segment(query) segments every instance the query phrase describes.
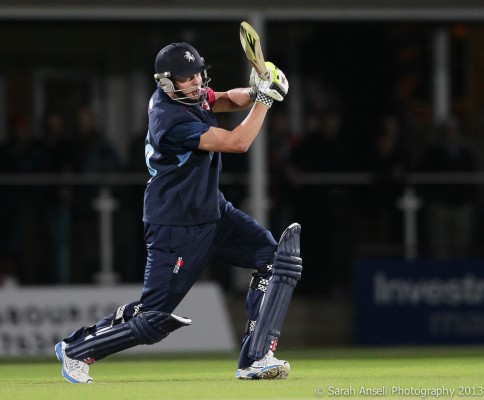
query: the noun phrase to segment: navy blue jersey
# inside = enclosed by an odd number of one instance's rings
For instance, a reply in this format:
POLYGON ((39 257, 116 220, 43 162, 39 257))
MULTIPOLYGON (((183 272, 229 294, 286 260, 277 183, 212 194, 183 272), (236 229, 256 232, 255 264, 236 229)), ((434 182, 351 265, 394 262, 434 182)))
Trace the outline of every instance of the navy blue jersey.
MULTIPOLYGON (((149 118, 149 127, 146 139, 145 154, 148 169, 152 177, 148 182, 145 192, 143 221, 152 224, 190 226, 214 221, 220 218, 220 206, 226 202, 218 187, 221 168, 221 154, 198 150, 200 136, 212 126, 217 126, 216 120, 207 99, 202 105, 187 106, 173 100, 158 87, 150 100, 148 112, 149 118)), ((209 91, 208 98, 213 98, 213 91, 209 91)))

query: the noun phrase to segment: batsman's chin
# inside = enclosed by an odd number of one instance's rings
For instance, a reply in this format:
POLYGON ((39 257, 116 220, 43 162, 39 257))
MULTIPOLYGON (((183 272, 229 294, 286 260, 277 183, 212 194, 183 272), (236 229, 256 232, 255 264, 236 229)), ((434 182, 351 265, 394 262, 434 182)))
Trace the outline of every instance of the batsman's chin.
POLYGON ((193 100, 198 101, 201 95, 202 94, 201 89, 197 89, 187 94, 187 98, 188 97, 193 100))

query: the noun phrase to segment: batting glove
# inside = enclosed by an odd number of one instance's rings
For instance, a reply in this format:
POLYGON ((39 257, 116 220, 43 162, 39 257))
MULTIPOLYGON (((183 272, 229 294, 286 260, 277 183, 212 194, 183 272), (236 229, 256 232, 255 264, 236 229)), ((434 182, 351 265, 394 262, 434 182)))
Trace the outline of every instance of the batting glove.
POLYGON ((252 70, 249 83, 251 87, 256 87, 258 92, 260 92, 268 96, 277 101, 282 101, 287 93, 289 88, 289 83, 283 72, 279 69, 271 62, 265 62, 265 63, 270 75, 268 80, 263 80, 259 77, 254 69, 252 70))
POLYGON ((258 91, 257 94, 255 101, 264 105, 268 108, 272 108, 271 107, 273 103, 273 98, 260 91, 258 91))

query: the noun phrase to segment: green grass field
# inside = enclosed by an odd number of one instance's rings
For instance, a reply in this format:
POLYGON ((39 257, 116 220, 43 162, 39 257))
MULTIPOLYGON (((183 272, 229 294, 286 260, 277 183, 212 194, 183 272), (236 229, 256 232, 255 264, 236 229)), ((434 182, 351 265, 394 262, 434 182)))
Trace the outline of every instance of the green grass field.
POLYGON ((7 359, 0 360, 0 400, 46 399, 85 400, 102 399, 145 400, 164 399, 312 399, 323 398, 392 399, 451 398, 463 398, 484 399, 484 347, 451 348, 415 348, 318 350, 288 351, 280 349, 276 355, 291 362, 291 377, 284 381, 237 381, 233 377, 235 371, 237 354, 202 354, 194 356, 170 354, 147 358, 114 356, 92 366, 91 373, 96 383, 90 385, 72 385, 61 377, 60 363, 53 359, 11 361, 7 359))

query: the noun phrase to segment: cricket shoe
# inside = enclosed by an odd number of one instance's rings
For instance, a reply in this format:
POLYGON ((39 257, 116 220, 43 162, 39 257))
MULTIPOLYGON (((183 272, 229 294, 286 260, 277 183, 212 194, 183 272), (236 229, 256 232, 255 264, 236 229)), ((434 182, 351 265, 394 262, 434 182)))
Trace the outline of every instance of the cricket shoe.
POLYGON ((64 378, 68 381, 72 383, 93 383, 93 379, 89 375, 89 365, 81 361, 76 360, 68 357, 65 352, 65 349, 67 345, 63 340, 55 345, 55 352, 57 357, 62 364, 62 374, 64 378))
POLYGON ((269 350, 265 356, 265 357, 260 360, 253 362, 249 367, 237 370, 235 376, 237 379, 246 380, 273 379, 287 379, 290 371, 290 364, 286 361, 277 359, 273 356, 273 352, 269 350))

